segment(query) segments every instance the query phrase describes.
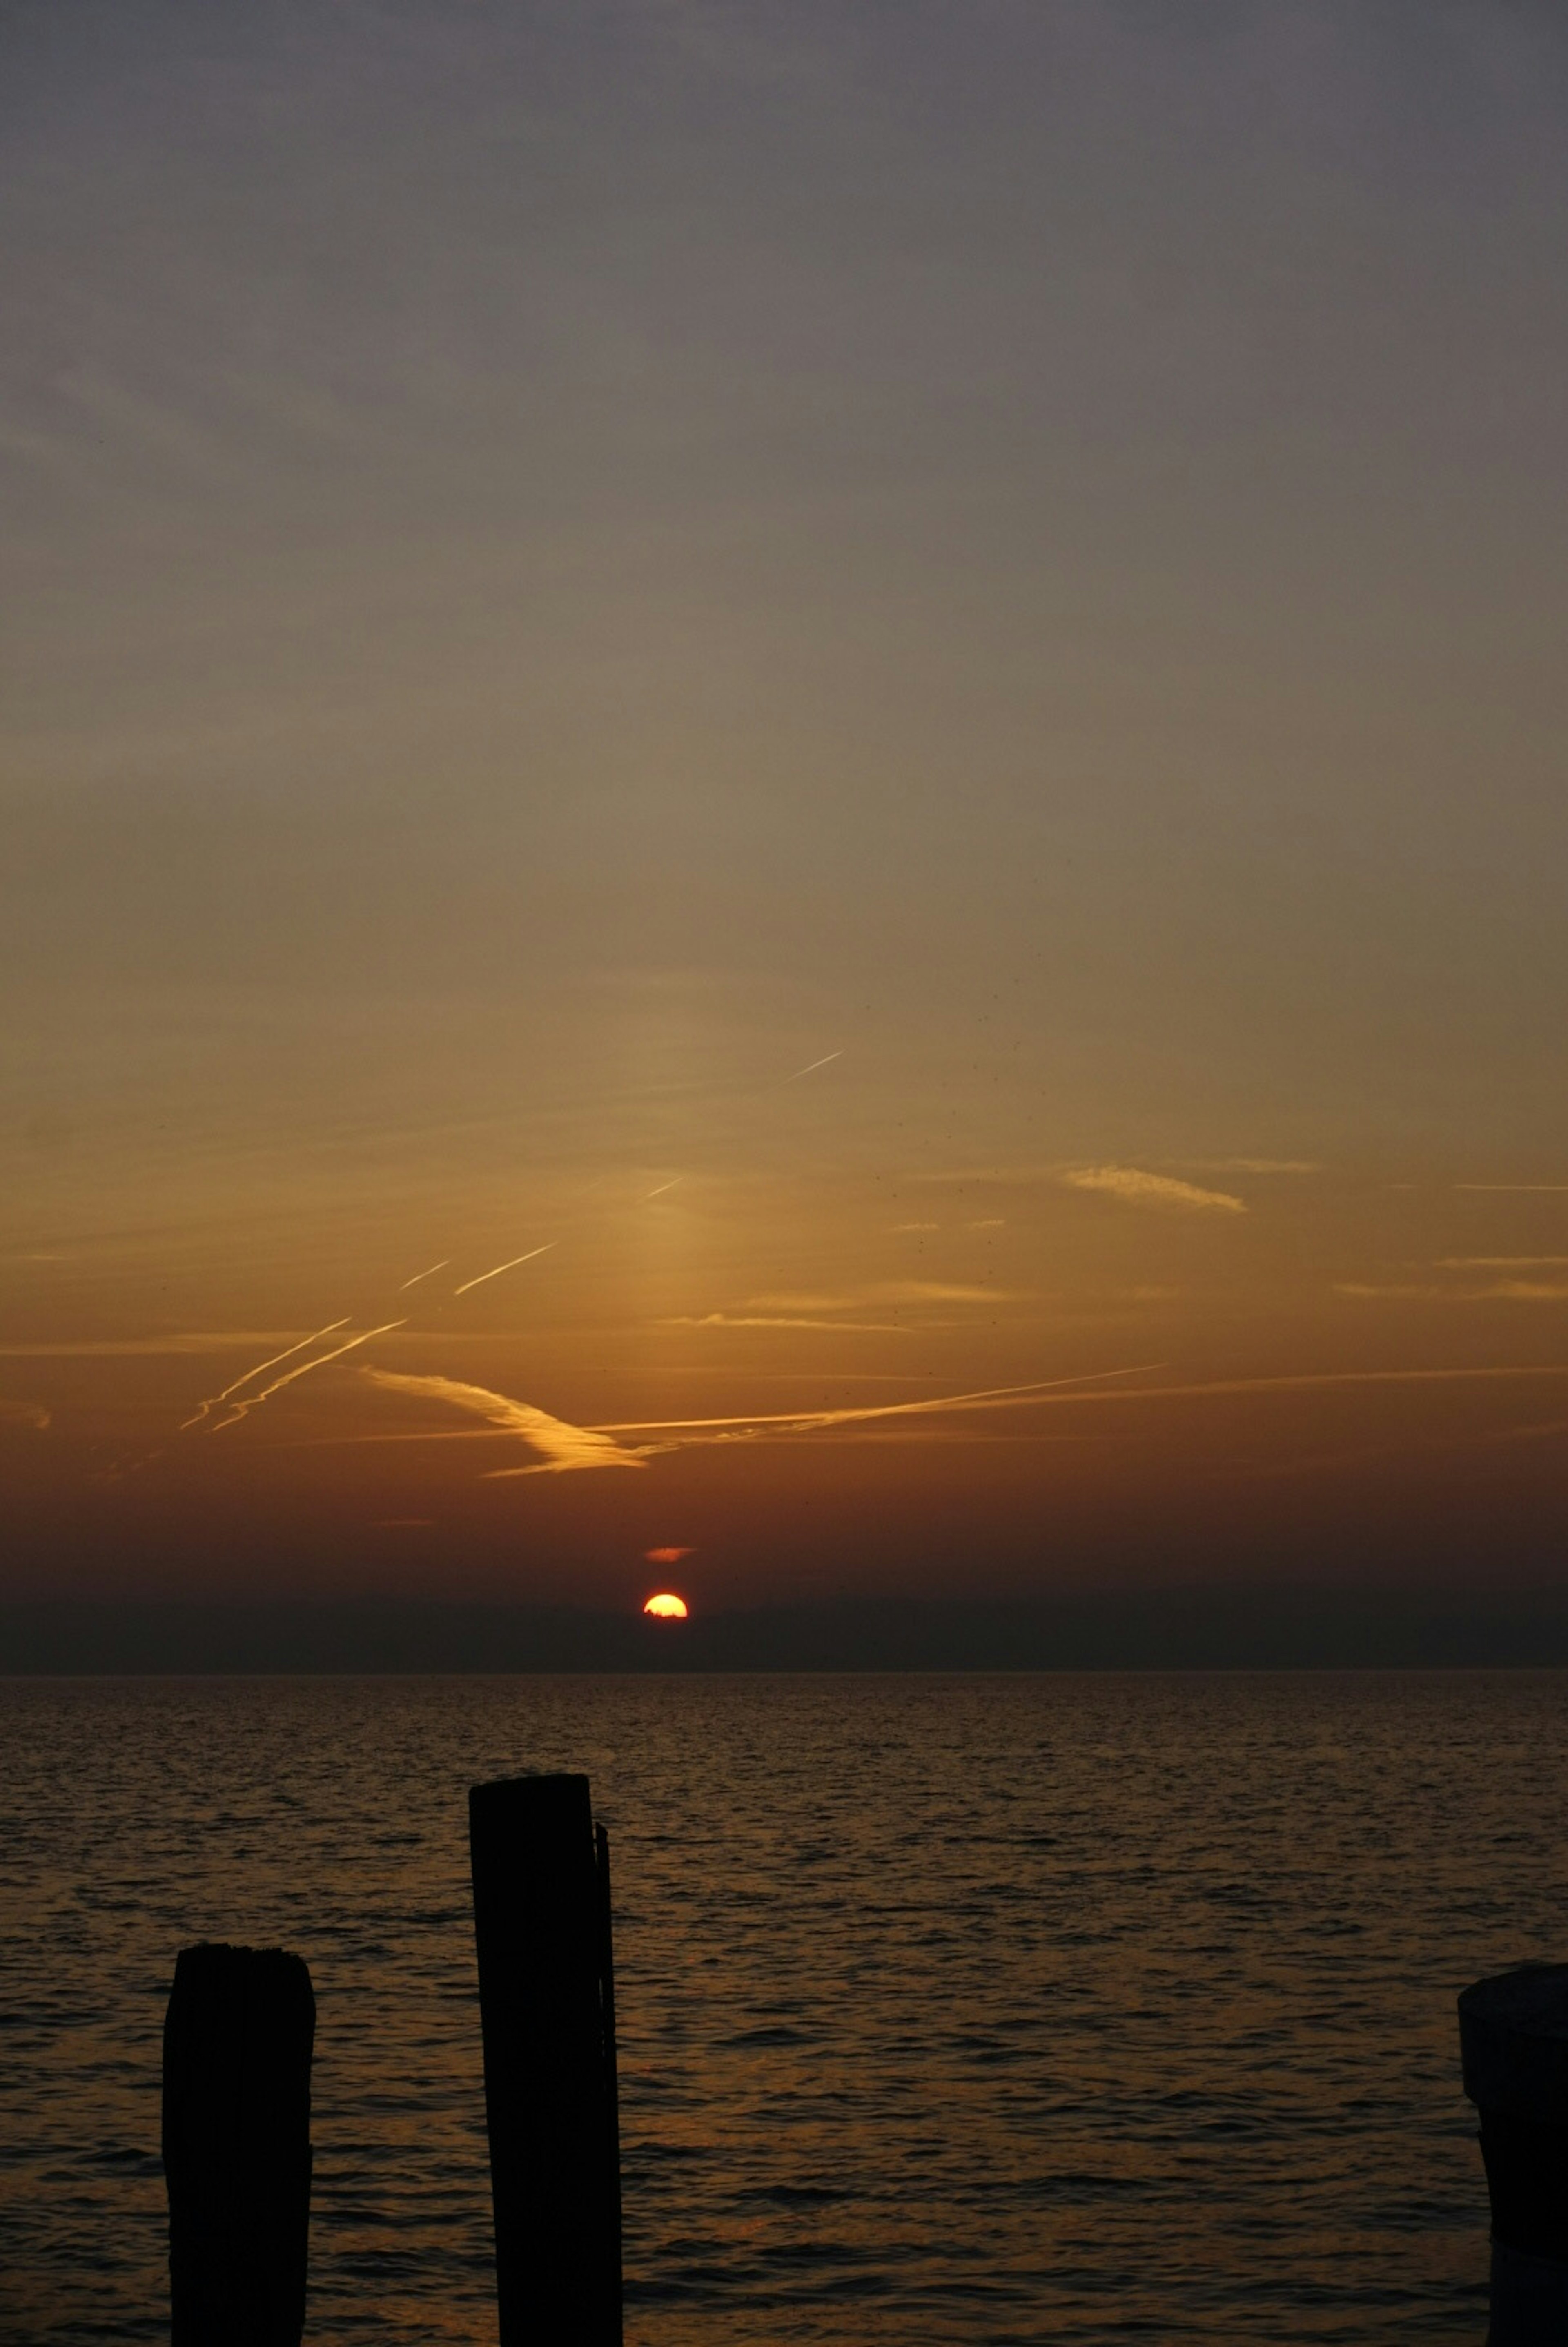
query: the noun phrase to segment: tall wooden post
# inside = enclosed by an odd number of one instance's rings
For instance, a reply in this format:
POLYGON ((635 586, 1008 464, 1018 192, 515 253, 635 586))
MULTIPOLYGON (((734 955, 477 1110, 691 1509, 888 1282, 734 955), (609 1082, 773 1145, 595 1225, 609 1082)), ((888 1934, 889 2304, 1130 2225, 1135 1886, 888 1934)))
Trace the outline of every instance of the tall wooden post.
POLYGON ((495 2239, 501 2347, 619 2347, 622 2336, 620 2194, 607 1839, 593 1819, 585 1775, 524 1777, 474 1787, 470 1793, 470 1835, 495 2239))
POLYGON ((1492 2209, 1491 2347, 1561 2347, 1568 2338, 1568 1965, 1537 1964, 1481 1980, 1464 1991, 1459 2000, 1464 2091, 1480 2110, 1480 2136, 1492 2209))
POLYGON ((184 1949, 178 1955, 164 2029, 162 2150, 168 2196, 172 2347, 300 2347, 304 2322, 311 2181, 310 2096, 315 2007, 308 1967, 296 1954, 211 1943, 184 1949))

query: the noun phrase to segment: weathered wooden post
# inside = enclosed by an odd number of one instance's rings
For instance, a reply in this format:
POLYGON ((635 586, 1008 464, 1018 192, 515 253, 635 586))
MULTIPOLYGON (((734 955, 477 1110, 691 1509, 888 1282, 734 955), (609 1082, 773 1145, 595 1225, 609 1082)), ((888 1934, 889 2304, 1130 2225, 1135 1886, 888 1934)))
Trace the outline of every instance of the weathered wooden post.
POLYGON ((297 1955, 211 1942, 179 1952, 164 2030, 162 2148, 168 2197, 172 2347, 300 2347, 304 2322, 311 2182, 310 2097, 315 2007, 308 1967, 297 1955))
POLYGON ((524 1777, 476 1786, 470 1792, 470 1835, 494 2224, 501 2347, 619 2347, 622 2336, 619 2161, 607 1837, 594 1822, 585 1775, 524 1777))
POLYGON ((1480 2108, 1480 2138, 1492 2209, 1491 2347, 1562 2347, 1568 2339, 1568 1965, 1533 1964, 1474 1983, 1459 1999, 1464 2092, 1480 2108))

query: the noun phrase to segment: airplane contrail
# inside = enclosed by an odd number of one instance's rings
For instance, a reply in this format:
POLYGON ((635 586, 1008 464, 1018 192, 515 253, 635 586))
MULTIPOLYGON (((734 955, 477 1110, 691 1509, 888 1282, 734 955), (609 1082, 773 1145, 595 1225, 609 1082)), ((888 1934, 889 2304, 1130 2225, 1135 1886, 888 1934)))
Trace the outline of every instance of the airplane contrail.
POLYGON ((1102 1372, 891 1404, 857 1406, 840 1409, 666 1420, 598 1423, 590 1431, 611 1435, 636 1432, 703 1435, 708 1430, 748 1429, 776 1426, 787 1430, 807 1430, 890 1417, 1007 1407, 1026 1407, 1033 1400, 1054 1395, 1070 1398, 1072 1392, 1114 1380, 1155 1373, 1168 1365, 1156 1362, 1102 1372))
POLYGON ((211 1410, 257 1377, 314 1343, 323 1337, 348 1324, 348 1315, 291 1345, 249 1369, 217 1395, 200 1402, 192 1416, 181 1424, 178 1430, 185 1430, 201 1421, 211 1410))
POLYGON ((782 1083, 793 1082, 843 1056, 841 1050, 833 1051, 811 1062, 782 1080, 782 1083))
POLYGON ((643 1204, 664 1194, 677 1185, 683 1177, 677 1176, 645 1195, 643 1204))
POLYGON ((460 1296, 504 1273, 549 1250, 555 1243, 550 1242, 501 1264, 457 1287, 453 1292, 453 1296, 460 1296))
POLYGON ((339 1358, 378 1336, 406 1325, 405 1320, 400 1319, 364 1332, 329 1352, 303 1363, 252 1395, 244 1397, 236 1403, 231 1416, 219 1422, 211 1430, 215 1433, 239 1422, 267 1399, 304 1375, 339 1358))
POLYGON ((403 1292, 432 1276, 435 1272, 447 1266, 452 1259, 446 1258, 437 1262, 402 1284, 398 1292, 403 1292))

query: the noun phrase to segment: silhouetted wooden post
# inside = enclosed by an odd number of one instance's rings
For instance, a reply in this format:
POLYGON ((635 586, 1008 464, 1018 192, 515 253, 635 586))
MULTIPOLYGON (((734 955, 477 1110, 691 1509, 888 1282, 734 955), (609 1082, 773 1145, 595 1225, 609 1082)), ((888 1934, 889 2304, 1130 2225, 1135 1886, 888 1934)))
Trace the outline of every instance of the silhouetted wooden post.
POLYGON ((169 2202, 169 2259, 173 2347, 300 2347, 304 2321, 311 2181, 310 2091, 316 2006, 307 1965, 297 1955, 215 1943, 185 1948, 178 1955, 164 2029, 162 2147, 169 2202))
POLYGON ((1464 2091, 1480 2111, 1480 2137, 1492 2208, 1492 2347, 1562 2347, 1568 2339, 1568 1965, 1539 1964, 1481 1980, 1459 1998, 1464 2091))
POLYGON ((593 1822, 587 1777, 565 1774, 509 1779, 474 1787, 470 1793, 470 1834, 494 2222, 501 2347, 618 2347, 622 2338, 619 2167, 607 1838, 593 1822))

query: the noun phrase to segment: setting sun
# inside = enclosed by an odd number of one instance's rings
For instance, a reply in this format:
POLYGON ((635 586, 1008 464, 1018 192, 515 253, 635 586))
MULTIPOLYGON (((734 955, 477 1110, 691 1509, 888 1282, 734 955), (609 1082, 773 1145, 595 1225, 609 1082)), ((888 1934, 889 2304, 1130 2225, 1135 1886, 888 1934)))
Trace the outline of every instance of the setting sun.
POLYGON ((687 1618, 688 1609, 684 1600, 673 1593, 662 1593, 650 1596, 643 1609, 645 1615, 662 1620, 684 1620, 687 1618))

